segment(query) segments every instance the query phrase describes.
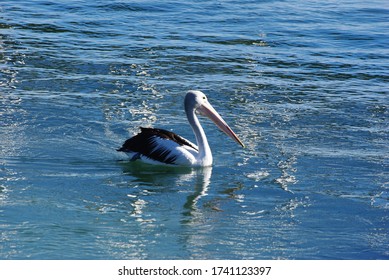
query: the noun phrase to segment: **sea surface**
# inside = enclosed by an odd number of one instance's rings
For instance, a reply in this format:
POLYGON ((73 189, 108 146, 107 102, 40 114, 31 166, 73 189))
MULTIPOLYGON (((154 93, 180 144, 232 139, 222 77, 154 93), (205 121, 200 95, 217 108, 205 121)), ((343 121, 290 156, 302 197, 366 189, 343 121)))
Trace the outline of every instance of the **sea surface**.
POLYGON ((304 1, 250 0, 172 1, 66 0, 1 0, 0 5, 0 259, 325 259, 389 259, 389 3, 385 0, 304 1), (213 152, 214 166, 207 168, 169 168, 130 163, 126 155, 116 151, 125 140, 139 131, 139 126, 169 129, 193 141, 194 136, 185 116, 183 105, 184 94, 191 89, 202 89, 217 110, 246 145, 244 149, 227 137, 207 119, 201 119, 213 152))

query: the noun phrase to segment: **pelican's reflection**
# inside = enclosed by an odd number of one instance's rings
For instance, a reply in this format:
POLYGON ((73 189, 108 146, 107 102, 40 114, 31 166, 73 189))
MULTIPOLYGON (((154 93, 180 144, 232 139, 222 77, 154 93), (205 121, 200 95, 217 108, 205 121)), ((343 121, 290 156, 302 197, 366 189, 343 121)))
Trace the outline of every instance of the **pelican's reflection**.
POLYGON ((196 212, 199 212, 197 204, 201 197, 206 196, 207 194, 208 188, 211 182, 212 168, 211 166, 208 167, 204 167, 200 169, 197 169, 194 175, 192 176, 196 179, 194 179, 194 192, 190 195, 187 197, 187 201, 184 205, 184 210, 183 214, 186 216, 194 216, 196 212))
POLYGON ((176 167, 152 166, 134 162, 136 163, 123 163, 122 165, 124 173, 134 178, 133 179, 132 183, 142 185, 142 192, 139 191, 133 194, 128 194, 128 197, 132 197, 137 200, 133 202, 135 213, 138 217, 144 213, 147 202, 143 199, 147 196, 144 194, 150 190, 155 194, 155 187, 165 187, 158 190, 161 193, 174 189, 178 187, 184 190, 193 189, 193 191, 186 197, 186 201, 182 206, 182 213, 185 218, 185 223, 190 222, 191 217, 197 217, 201 212, 198 206, 200 199, 206 195, 211 181, 212 171, 212 167, 203 167, 199 168, 185 167, 176 167))

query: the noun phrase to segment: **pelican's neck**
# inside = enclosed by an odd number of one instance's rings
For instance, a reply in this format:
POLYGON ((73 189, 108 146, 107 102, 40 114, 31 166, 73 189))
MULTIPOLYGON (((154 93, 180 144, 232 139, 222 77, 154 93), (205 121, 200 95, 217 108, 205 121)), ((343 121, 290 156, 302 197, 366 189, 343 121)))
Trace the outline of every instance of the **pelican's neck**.
POLYGON ((203 166, 208 166, 212 165, 213 160, 211 150, 210 148, 204 131, 193 108, 189 108, 186 105, 185 109, 187 116, 189 122, 195 135, 197 143, 198 149, 198 154, 196 158, 196 164, 203 166))

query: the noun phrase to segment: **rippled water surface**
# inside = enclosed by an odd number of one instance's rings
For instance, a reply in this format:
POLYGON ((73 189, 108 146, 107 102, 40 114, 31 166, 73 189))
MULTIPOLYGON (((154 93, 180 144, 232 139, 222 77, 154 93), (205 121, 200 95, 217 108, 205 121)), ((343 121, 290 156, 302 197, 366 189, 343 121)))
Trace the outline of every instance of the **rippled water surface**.
POLYGON ((220 1, 152 1, 4 0, 0 5, 0 259, 380 259, 389 259, 389 164, 388 159, 389 7, 386 1, 275 1, 232 0, 220 1), (210 121, 202 119, 214 156, 214 167, 199 169, 162 168, 129 163, 126 157, 115 150, 141 126, 153 126, 172 130, 194 141, 183 110, 183 96, 188 89, 201 89, 246 145, 245 150, 223 135, 210 121))

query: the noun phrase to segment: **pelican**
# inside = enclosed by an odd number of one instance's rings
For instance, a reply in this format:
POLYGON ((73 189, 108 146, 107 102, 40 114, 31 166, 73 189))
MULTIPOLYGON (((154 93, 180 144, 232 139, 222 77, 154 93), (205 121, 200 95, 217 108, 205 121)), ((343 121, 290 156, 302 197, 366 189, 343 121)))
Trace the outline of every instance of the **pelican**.
POLYGON ((127 153, 131 161, 139 160, 146 163, 185 166, 211 166, 213 162, 211 150, 206 136, 196 114, 197 113, 208 117, 226 134, 243 147, 243 143, 211 105, 203 92, 196 90, 192 90, 187 92, 184 103, 186 115, 189 123, 195 135, 197 145, 182 137, 172 132, 163 129, 149 128, 142 128, 140 133, 125 141, 121 148, 116 151, 127 153))

